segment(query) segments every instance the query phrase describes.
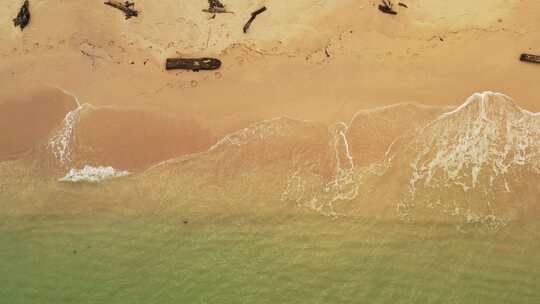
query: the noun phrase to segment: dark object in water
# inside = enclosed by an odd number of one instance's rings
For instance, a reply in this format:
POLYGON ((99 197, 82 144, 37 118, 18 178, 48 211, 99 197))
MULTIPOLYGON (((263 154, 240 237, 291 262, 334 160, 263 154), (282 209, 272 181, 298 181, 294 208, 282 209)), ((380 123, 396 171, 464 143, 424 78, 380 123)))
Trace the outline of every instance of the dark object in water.
POLYGON ((540 57, 539 55, 525 54, 521 54, 520 59, 521 61, 525 62, 536 63, 540 64, 540 57))
POLYGON ((263 7, 251 13, 251 17, 250 18, 244 26, 243 28, 243 32, 246 33, 251 25, 251 24, 258 15, 266 11, 267 9, 264 5, 263 7))
POLYGON ((405 3, 399 2, 398 5, 404 7, 404 8, 408 8, 408 7, 405 3))
POLYGON ((124 12, 125 16, 125 19, 128 19, 132 17, 137 17, 138 15, 138 11, 134 9, 135 4, 134 2, 124 1, 126 2, 122 3, 119 1, 114 0, 110 0, 103 3, 110 6, 111 6, 120 10, 124 12))
POLYGON ((208 0, 209 6, 209 8, 208 9, 204 9, 201 11, 214 14, 219 13, 233 13, 231 12, 226 10, 225 5, 218 0, 208 0))
POLYGON ((378 8, 381 12, 388 14, 395 15, 397 15, 397 12, 393 10, 393 5, 391 1, 392 0, 382 0, 382 4, 379 5, 378 8))
POLYGON ((13 19, 14 25, 15 27, 19 26, 21 30, 21 31, 29 24, 31 16, 30 14, 29 7, 29 1, 25 0, 23 4, 18 13, 17 17, 13 19))
POLYGON ((176 69, 180 69, 191 70, 197 72, 200 70, 213 70, 221 68, 221 60, 214 58, 168 58, 166 61, 166 70, 176 69))

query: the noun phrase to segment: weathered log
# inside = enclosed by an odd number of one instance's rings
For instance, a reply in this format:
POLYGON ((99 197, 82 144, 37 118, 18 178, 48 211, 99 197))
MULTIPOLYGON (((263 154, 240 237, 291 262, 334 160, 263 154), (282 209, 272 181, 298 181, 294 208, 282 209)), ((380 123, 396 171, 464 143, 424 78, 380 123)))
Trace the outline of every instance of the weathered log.
POLYGON ((521 61, 525 62, 536 63, 540 64, 540 57, 539 55, 525 54, 521 54, 520 59, 521 61))
POLYGON ((244 26, 243 28, 243 32, 246 33, 251 25, 251 24, 255 19, 258 15, 266 11, 267 9, 264 5, 263 7, 251 13, 251 17, 250 18, 244 26))
POLYGON ((128 19, 132 17, 137 17, 138 15, 138 11, 134 9, 135 3, 133 2, 126 1, 123 3, 119 1, 114 0, 110 0, 103 3, 105 4, 118 9, 124 12, 125 16, 125 19, 128 19))
POLYGON ((176 69, 180 69, 191 70, 197 72, 201 70, 213 70, 221 68, 221 60, 214 58, 168 58, 166 61, 166 69, 169 70, 176 69))
POLYGON ((20 27, 21 31, 29 24, 31 16, 30 14, 29 7, 29 1, 25 0, 18 13, 17 17, 13 19, 14 25, 15 27, 19 26, 20 27))
POLYGON ((379 5, 378 8, 381 12, 388 14, 395 15, 397 15, 397 12, 393 10, 393 5, 391 1, 392 0, 382 0, 382 4, 379 5))

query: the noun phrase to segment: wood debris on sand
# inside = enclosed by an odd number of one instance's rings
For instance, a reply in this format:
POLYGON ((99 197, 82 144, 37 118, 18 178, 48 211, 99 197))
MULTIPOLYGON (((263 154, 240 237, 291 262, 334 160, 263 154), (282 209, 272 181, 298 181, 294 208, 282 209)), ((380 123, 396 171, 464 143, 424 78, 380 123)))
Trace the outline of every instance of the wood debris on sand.
POLYGON ((16 27, 20 27, 21 31, 29 24, 31 16, 30 14, 29 5, 29 1, 25 0, 18 13, 17 17, 13 19, 14 25, 16 27))
POLYGON ((525 62, 536 63, 540 64, 540 55, 527 54, 523 53, 525 54, 521 54, 520 59, 521 61, 525 62))
POLYGON ((137 17, 139 12, 134 8, 135 4, 136 3, 132 2, 126 1, 122 3, 122 2, 114 0, 110 0, 103 3, 105 4, 118 9, 125 13, 125 19, 128 19, 132 17, 137 17))
POLYGON ((208 5, 209 3, 208 9, 204 9, 201 11, 213 14, 222 13, 233 13, 229 11, 228 11, 223 3, 218 0, 208 0, 208 5))
POLYGON ((393 2, 392 4, 391 0, 382 0, 382 2, 378 7, 379 10, 384 13, 393 15, 397 15, 397 12, 393 10, 393 2))
POLYGON ((258 15, 266 11, 267 9, 264 5, 263 7, 251 13, 251 17, 250 18, 244 26, 243 28, 243 32, 246 33, 249 29, 252 23, 258 15))
POLYGON ((221 68, 221 60, 214 58, 168 58, 166 61, 166 70, 180 69, 191 70, 197 72, 201 70, 213 70, 221 68))

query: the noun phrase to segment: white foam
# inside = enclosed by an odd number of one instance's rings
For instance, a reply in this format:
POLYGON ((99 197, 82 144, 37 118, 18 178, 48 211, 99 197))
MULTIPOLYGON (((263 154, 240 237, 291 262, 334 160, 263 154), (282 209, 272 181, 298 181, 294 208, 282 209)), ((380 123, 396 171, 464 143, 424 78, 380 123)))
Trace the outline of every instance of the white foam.
POLYGON ((413 173, 411 183, 413 187, 421 181, 427 186, 456 184, 462 186, 465 191, 475 188, 480 184, 481 177, 490 180, 490 187, 495 180, 500 178, 504 180, 511 167, 527 167, 532 169, 539 168, 540 152, 540 121, 537 116, 516 106, 510 98, 500 93, 485 92, 475 94, 462 105, 455 110, 442 115, 424 129, 419 138, 420 148, 417 159, 412 163, 413 173))
POLYGON ((111 167, 95 167, 87 165, 83 168, 79 170, 73 168, 62 178, 58 181, 64 182, 79 183, 83 182, 90 183, 98 183, 109 179, 127 176, 130 174, 128 171, 123 171, 117 170, 111 167))
POLYGON ((86 108, 91 108, 93 106, 87 103, 81 104, 77 96, 66 90, 58 87, 50 86, 62 91, 65 94, 72 97, 77 104, 77 108, 67 113, 64 119, 63 125, 49 141, 48 145, 56 159, 64 166, 68 166, 72 160, 72 145, 75 135, 75 127, 79 119, 81 111, 86 108))
POLYGON ((72 159, 72 155, 71 144, 74 139, 74 134, 76 122, 79 120, 80 112, 83 108, 80 104, 76 109, 66 114, 62 128, 49 140, 49 146, 56 159, 63 165, 68 165, 72 159))
POLYGON ((211 147, 208 151, 213 151, 222 147, 229 146, 242 146, 254 141, 285 134, 285 131, 289 122, 301 122, 297 120, 286 117, 277 117, 268 120, 264 120, 253 124, 245 128, 227 135, 211 147))

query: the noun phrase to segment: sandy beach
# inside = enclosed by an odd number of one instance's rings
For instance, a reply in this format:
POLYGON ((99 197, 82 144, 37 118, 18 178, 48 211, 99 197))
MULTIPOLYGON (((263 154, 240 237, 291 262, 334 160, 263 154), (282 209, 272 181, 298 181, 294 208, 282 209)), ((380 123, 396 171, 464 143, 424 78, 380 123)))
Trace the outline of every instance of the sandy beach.
POLYGON ((539 0, 392 0, 394 15, 381 12, 379 0, 222 0, 228 13, 208 14, 209 1, 134 0, 138 16, 126 19, 121 11, 98 0, 29 0, 30 22, 22 31, 12 25, 24 0, 2 0, 0 16, 0 302, 11 303, 374 303, 460 303, 539 303, 540 247, 540 89, 540 64, 520 62, 521 53, 540 54, 539 0), (165 61, 170 58, 217 57, 223 63, 216 71, 165 70, 165 61), (242 30, 251 13, 264 6, 268 9, 256 17, 246 34, 242 30))
MULTIPOLYGON (((97 1, 37 1, 30 2, 31 22, 23 31, 7 22, 0 29, 0 126, 0 161, 30 160, 59 179, 72 169, 79 170, 89 165, 100 173, 108 167, 140 173, 167 161, 202 153, 197 166, 179 170, 197 174, 204 171, 227 172, 218 178, 229 179, 253 158, 252 167, 244 167, 248 173, 274 157, 276 163, 294 161, 299 150, 320 167, 314 176, 324 172, 323 177, 347 180, 359 170, 371 170, 394 160, 393 153, 405 155, 401 161, 410 170, 412 140, 424 140, 416 132, 442 113, 462 104, 476 92, 492 91, 506 94, 500 108, 484 109, 484 99, 499 100, 498 94, 485 93, 471 98, 480 105, 473 112, 497 111, 521 128, 521 108, 535 113, 540 110, 537 86, 540 65, 518 61, 520 53, 540 53, 540 40, 534 21, 540 5, 537 1, 459 1, 411 0, 402 5, 395 5, 396 15, 382 14, 376 1, 248 1, 230 0, 225 3, 230 13, 212 15, 201 11, 209 6, 206 0, 188 4, 175 1, 137 1, 135 7, 141 14, 126 20, 121 11, 97 1), (214 57, 222 60, 222 68, 211 71, 164 70, 165 60, 171 57, 214 57), (275 135, 288 136, 286 143, 298 149, 292 150, 278 142, 263 142, 245 151, 236 151, 234 147, 275 135), (244 34, 242 27, 252 12, 263 6, 268 7, 244 34), (211 147, 227 142, 232 150, 217 159, 211 147), (215 164, 224 168, 206 167, 207 159, 214 159, 215 164), (391 106, 406 102, 422 106, 391 106), (312 133, 305 123, 320 131, 312 133)), ((9 20, 18 12, 20 1, 10 0, 0 10, 0 19, 9 20)), ((471 128, 479 124, 469 121, 468 110, 462 113, 464 124, 471 128)), ((469 169, 470 155, 457 155, 464 160, 459 165, 469 169)), ((462 125, 452 122, 452 127, 458 135, 462 125)), ((276 186, 280 189, 288 178, 285 174, 276 186)), ((294 169, 283 163, 280 174, 294 169)), ((449 153, 461 153, 462 148, 453 146, 449 153)), ((530 137, 520 128, 517 136, 530 137)), ((445 135, 437 128, 434 138, 445 135)), ((266 167, 255 174, 266 175, 266 167)), ((509 142, 518 149, 524 144, 509 142)), ((394 204, 395 198, 383 198, 394 204)), ((506 119, 498 126, 503 130, 506 119)), ((394 182, 401 177, 388 177, 394 182)))
POLYGON ((65 1, 53 0, 31 2, 32 22, 23 32, 9 24, 20 5, 20 1, 7 0, 0 10, 0 18, 5 21, 0 30, 0 80, 3 94, 14 90, 19 96, 43 86, 57 87, 70 92, 84 102, 97 106, 137 108, 169 115, 189 116, 210 129, 216 138, 247 123, 278 116, 284 116, 328 122, 350 119, 357 110, 407 101, 412 101, 430 105, 459 105, 472 93, 488 90, 502 92, 514 98, 519 105, 534 112, 540 110, 536 88, 538 66, 521 63, 518 59, 521 52, 540 53, 540 40, 534 20, 540 5, 537 1, 511 1, 505 0, 461 1, 409 0, 406 8, 397 6, 398 16, 381 14, 377 9, 378 1, 248 1, 230 0, 225 3, 234 14, 218 14, 214 20, 200 10, 208 6, 206 2, 183 4, 176 1, 136 1, 136 7, 141 13, 139 17, 124 20, 122 13, 97 1, 65 1), (164 59, 175 56, 218 57, 223 61, 223 69, 213 72, 164 71, 164 59), (269 9, 258 17, 246 35, 240 30, 250 13, 264 4, 269 9))

